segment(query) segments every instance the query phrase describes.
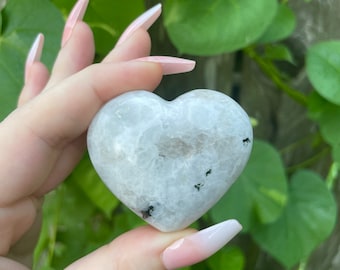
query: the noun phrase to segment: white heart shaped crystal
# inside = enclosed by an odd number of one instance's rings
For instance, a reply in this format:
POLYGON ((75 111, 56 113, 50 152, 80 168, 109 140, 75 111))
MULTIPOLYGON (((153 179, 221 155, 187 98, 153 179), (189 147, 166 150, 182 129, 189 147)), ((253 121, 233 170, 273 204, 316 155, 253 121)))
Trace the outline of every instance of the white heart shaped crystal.
POLYGON ((199 89, 184 94, 170 102, 164 100, 155 94, 145 91, 135 91, 126 93, 111 100, 100 110, 93 120, 88 131, 88 148, 91 161, 102 180, 117 198, 151 225, 162 231, 173 231, 183 229, 199 218, 220 199, 240 174, 248 160, 251 151, 253 138, 252 129, 249 118, 243 109, 231 98, 219 92, 211 90, 199 89))

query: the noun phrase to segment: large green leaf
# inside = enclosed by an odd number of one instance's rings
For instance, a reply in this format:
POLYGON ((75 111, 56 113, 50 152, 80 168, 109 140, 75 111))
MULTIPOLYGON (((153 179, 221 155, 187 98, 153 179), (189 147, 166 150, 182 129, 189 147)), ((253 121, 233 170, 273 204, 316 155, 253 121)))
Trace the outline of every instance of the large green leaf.
POLYGON ((274 19, 263 35, 261 36, 259 40, 256 41, 259 43, 266 43, 278 41, 283 39, 291 35, 295 28, 296 24, 296 20, 295 15, 291 9, 286 5, 288 4, 280 4, 275 17, 274 19))
POLYGON ((255 240, 260 246, 288 268, 307 258, 316 247, 329 236, 333 229, 336 221, 336 203, 331 193, 327 188, 325 183, 319 176, 312 172, 303 170, 298 172, 292 177, 289 189, 289 196, 288 203, 281 217, 274 223, 261 226, 251 232, 255 240))
POLYGON ((50 67, 60 46, 60 40, 63 24, 61 13, 49 1, 41 0, 16 0, 10 1, 2 11, 2 29, 0 41, 0 79, 1 83, 0 96, 0 121, 12 110, 15 108, 17 98, 23 84, 24 62, 29 49, 39 31, 45 35, 45 43, 42 60, 50 67))
POLYGON ((340 105, 340 41, 329 41, 325 42, 322 42, 310 47, 307 54, 307 73, 309 78, 315 89, 319 94, 330 102, 335 104, 340 105))
POLYGON ((246 46, 252 43, 261 36, 270 24, 276 14, 278 4, 276 0, 237 0, 228 0, 224 1, 216 0, 207 1, 185 0, 172 0, 165 2, 164 9, 164 22, 170 38, 174 44, 181 53, 187 53, 197 55, 213 55, 237 50, 246 46))
POLYGON ((234 218, 240 221, 243 226, 244 231, 248 231, 259 224, 274 222, 280 215, 286 203, 287 183, 282 161, 277 151, 267 143, 259 141, 255 141, 252 153, 248 163, 244 171, 236 182, 226 194, 211 210, 212 219, 217 222, 230 218, 234 218))

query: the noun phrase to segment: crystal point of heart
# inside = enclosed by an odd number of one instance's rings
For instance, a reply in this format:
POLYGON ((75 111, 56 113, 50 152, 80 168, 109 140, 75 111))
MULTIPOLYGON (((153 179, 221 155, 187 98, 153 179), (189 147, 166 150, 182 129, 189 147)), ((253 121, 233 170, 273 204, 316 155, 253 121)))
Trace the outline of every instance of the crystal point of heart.
POLYGON ((162 231, 175 231, 185 228, 207 212, 224 194, 241 173, 250 155, 253 138, 252 129, 249 118, 242 108, 234 100, 223 94, 214 90, 197 89, 189 92, 170 102, 164 100, 156 95, 146 91, 135 91, 124 94, 110 101, 100 110, 91 123, 88 133, 88 148, 91 160, 100 177, 114 195, 134 212, 150 224, 162 231))

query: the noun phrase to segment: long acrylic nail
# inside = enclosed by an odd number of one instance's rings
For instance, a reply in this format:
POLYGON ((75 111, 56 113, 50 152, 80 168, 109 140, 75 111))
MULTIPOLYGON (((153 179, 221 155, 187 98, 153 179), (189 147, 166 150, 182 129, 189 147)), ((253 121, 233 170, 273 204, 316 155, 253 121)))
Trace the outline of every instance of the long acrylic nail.
POLYGON ((161 4, 158 4, 153 7, 145 12, 132 22, 123 33, 117 42, 116 46, 117 46, 127 40, 132 34, 134 32, 138 29, 141 28, 148 30, 155 21, 160 16, 162 7, 161 4))
POLYGON ((157 63, 161 64, 163 70, 163 74, 166 75, 181 73, 192 71, 194 68, 196 63, 195 61, 181 58, 164 56, 149 56, 147 57, 140 58, 133 60, 135 61, 150 62, 157 63))
POLYGON ((34 62, 36 62, 40 61, 41 56, 44 42, 44 35, 40 33, 41 34, 38 34, 35 40, 30 49, 26 59, 25 66, 25 82, 27 82, 29 76, 30 70, 34 62))
POLYGON ((176 241, 172 245, 165 249, 162 255, 163 264, 168 269, 175 269, 194 264, 207 258, 223 247, 227 243, 238 233, 241 231, 242 227, 238 221, 234 220, 228 220, 210 227, 176 241))
POLYGON ((78 0, 74 7, 73 8, 66 22, 62 38, 62 47, 64 47, 67 42, 72 34, 72 32, 77 22, 82 20, 85 14, 89 1, 90 0, 78 0))

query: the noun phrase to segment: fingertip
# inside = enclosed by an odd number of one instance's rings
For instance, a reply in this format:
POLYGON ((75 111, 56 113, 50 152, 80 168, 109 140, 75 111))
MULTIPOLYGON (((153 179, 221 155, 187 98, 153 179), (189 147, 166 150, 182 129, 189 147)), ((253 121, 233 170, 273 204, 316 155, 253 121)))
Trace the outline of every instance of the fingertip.
POLYGON ((54 85, 66 78, 80 71, 93 63, 95 52, 94 37, 91 29, 85 22, 81 21, 77 21, 75 25, 71 35, 66 43, 60 50, 54 64, 52 71, 51 78, 48 84, 48 86, 54 85))
POLYGON ((163 75, 167 75, 183 73, 189 72, 193 70, 196 64, 196 62, 195 61, 182 58, 163 56, 148 56, 150 57, 146 57, 135 59, 137 61, 142 61, 161 64, 162 70, 163 75))
POLYGON ((242 227, 238 221, 234 220, 228 220, 212 226, 180 239, 176 241, 164 250, 162 254, 162 260, 166 269, 174 269, 195 264, 206 259, 215 253, 228 243, 232 238, 242 230, 242 227))
POLYGON ((44 35, 40 33, 39 33, 35 39, 30 49, 26 59, 25 66, 25 82, 28 80, 31 72, 31 68, 34 63, 40 61, 41 56, 44 44, 44 35))

